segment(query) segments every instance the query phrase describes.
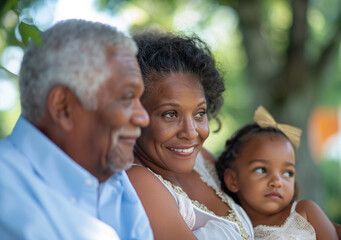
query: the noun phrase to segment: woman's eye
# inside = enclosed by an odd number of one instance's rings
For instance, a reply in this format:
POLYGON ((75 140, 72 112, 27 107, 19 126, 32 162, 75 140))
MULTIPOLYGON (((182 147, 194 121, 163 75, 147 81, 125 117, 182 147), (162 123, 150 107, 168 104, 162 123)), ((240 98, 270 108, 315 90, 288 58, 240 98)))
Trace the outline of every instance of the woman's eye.
POLYGON ((200 118, 202 118, 205 114, 206 116, 206 110, 200 110, 200 111, 196 113, 195 117, 200 118))
POLYGON ((265 168, 261 167, 257 168, 256 169, 255 167, 254 172, 263 174, 264 173, 266 172, 265 168))
POLYGON ((172 111, 164 113, 161 115, 167 118, 172 119, 177 117, 177 115, 175 111, 172 111))
POLYGON ((292 171, 285 171, 283 175, 287 177, 293 177, 294 176, 294 172, 292 171))

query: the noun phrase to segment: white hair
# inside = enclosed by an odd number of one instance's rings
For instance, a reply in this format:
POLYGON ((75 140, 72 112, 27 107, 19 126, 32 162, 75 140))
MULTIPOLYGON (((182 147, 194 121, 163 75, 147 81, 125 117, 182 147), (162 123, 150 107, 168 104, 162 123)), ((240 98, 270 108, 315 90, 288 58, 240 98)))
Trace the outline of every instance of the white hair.
POLYGON ((23 59, 20 72, 20 86, 22 115, 33 123, 37 124, 45 112, 46 102, 48 94, 52 87, 59 85, 67 86, 78 98, 85 109, 91 110, 95 110, 97 106, 96 94, 99 88, 110 76, 110 70, 107 63, 107 55, 115 49, 125 49, 135 55, 137 54, 137 48, 135 43, 131 38, 126 36, 115 28, 105 24, 80 20, 66 20, 58 23, 40 35, 44 44, 41 47, 31 43, 26 52, 23 59))

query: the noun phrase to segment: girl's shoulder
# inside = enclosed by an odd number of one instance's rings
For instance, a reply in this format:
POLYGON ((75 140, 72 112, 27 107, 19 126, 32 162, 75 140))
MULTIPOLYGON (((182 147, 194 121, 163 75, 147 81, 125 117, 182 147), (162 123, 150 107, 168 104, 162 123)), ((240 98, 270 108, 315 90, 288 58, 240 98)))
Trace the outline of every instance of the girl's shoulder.
POLYGON ((300 200, 297 204, 296 208, 296 212, 306 219, 313 227, 314 228, 316 233, 317 239, 338 239, 338 237, 336 231, 334 227, 326 215, 316 202, 310 200, 304 199, 305 200, 300 200))
POLYGON ((303 217, 308 220, 308 216, 309 212, 310 212, 318 207, 319 208, 317 204, 316 203, 312 201, 307 199, 305 199, 297 201, 297 204, 295 209, 297 213, 301 215, 303 217))
POLYGON ((317 215, 317 217, 320 215, 325 215, 325 214, 322 210, 318 204, 311 200, 307 199, 305 199, 297 201, 296 209, 295 209, 297 213, 298 213, 303 217, 309 221, 309 219, 315 218, 317 215))

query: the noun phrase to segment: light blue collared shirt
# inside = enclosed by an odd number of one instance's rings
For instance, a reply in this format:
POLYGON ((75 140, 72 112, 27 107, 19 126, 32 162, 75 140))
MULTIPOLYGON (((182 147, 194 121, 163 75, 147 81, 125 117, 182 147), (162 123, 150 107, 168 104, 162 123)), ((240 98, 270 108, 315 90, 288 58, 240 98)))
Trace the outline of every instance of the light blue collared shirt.
POLYGON ((125 172, 123 171, 114 175, 105 182, 100 184, 96 178, 74 161, 43 134, 22 117, 20 117, 11 135, 0 141, 0 239, 118 239, 117 234, 122 239, 153 239, 152 231, 146 214, 138 197, 125 172))

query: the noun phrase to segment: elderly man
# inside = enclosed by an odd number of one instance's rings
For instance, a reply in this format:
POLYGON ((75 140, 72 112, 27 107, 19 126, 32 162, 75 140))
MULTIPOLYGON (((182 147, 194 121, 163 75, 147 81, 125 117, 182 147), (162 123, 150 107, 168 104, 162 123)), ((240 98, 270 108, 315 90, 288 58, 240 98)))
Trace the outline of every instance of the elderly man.
POLYGON ((57 24, 42 34, 43 46, 31 44, 24 57, 20 73, 20 86, 22 113, 11 134, 0 142, 0 239, 153 239, 152 233, 147 216, 124 170, 130 167, 133 160, 132 148, 140 134, 140 128, 149 124, 149 118, 139 100, 144 89, 140 71, 136 58, 137 48, 132 40, 108 25, 80 20, 67 20, 57 24))

